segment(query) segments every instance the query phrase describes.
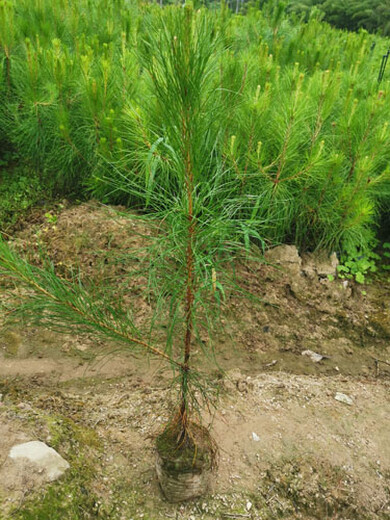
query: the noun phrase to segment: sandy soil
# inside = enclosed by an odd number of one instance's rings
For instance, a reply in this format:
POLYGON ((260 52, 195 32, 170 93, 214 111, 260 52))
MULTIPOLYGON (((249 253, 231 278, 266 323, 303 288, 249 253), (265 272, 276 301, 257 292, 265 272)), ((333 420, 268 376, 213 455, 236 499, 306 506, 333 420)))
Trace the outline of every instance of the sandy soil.
MULTIPOLYGON (((204 360, 200 347, 195 347, 196 357, 211 387, 219 387, 220 397, 216 413, 203 418, 211 427, 219 448, 219 464, 209 496, 181 506, 168 505, 162 497, 155 477, 153 439, 168 418, 175 395, 169 384, 169 375, 156 363, 134 358, 124 351, 109 355, 114 345, 75 335, 61 335, 20 323, 0 330, 0 495, 5 519, 16 506, 20 514, 46 488, 32 469, 27 477, 14 473, 6 458, 11 445, 26 440, 43 440, 71 459, 82 447, 66 442, 56 429, 68 423, 97 434, 99 448, 87 442, 88 459, 94 467, 88 488, 99 504, 100 518, 168 518, 339 519, 390 519, 389 367, 390 349, 390 310, 389 285, 383 282, 362 287, 318 277, 305 277, 301 272, 276 269, 259 261, 237 265, 239 283, 264 301, 260 304, 230 294, 222 312, 222 328, 216 329, 211 339, 205 331, 201 338, 205 347, 213 344, 219 366, 204 360), (317 363, 302 354, 308 348, 327 357, 317 363), (336 393, 344 393, 352 399, 351 406, 335 400, 336 393)), ((144 241, 156 231, 108 208, 92 204, 58 210, 55 225, 40 217, 17 233, 18 243, 38 262, 35 241, 43 241, 63 277, 69 269, 82 266, 82 275, 120 283, 134 267, 113 260, 137 250, 142 263, 144 241)), ((127 297, 139 308, 138 322, 147 322, 151 312, 141 284, 130 285, 127 297)), ((9 298, 4 287, 0 297, 9 298)), ((164 338, 163 327, 156 336, 164 338)))

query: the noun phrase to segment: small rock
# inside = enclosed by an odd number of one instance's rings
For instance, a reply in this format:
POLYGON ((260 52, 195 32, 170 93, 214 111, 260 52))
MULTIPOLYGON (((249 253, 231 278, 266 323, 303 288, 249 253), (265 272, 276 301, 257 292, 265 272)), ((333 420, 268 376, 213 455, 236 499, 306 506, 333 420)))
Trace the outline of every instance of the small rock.
POLYGON ((323 359, 326 359, 326 357, 311 350, 306 350, 302 352, 303 357, 304 356, 308 356, 313 362, 317 363, 323 359))
POLYGON ((245 380, 241 381, 239 381, 236 383, 236 387, 240 393, 246 393, 248 390, 247 385, 245 380))
POLYGON ((47 476, 47 480, 52 481, 57 479, 62 476, 65 471, 70 467, 69 463, 64 459, 53 449, 48 446, 44 443, 39 441, 33 441, 13 446, 10 451, 9 456, 12 460, 22 459, 26 459, 30 462, 34 463, 37 467, 37 472, 44 471, 47 476))
POLYGON ((352 398, 347 395, 343 393, 337 392, 334 398, 336 400, 350 406, 354 404, 352 398))
POLYGON ((329 256, 323 252, 315 253, 308 253, 303 255, 302 270, 305 275, 309 278, 314 278, 316 275, 320 278, 325 278, 329 276, 336 276, 337 272, 337 267, 339 262, 336 253, 333 253, 329 256))
POLYGON ((252 503, 249 501, 247 501, 246 508, 247 511, 250 511, 252 507, 252 503))
POLYGON ((333 275, 336 275, 337 271, 337 267, 339 263, 336 253, 334 251, 330 256, 325 258, 323 257, 318 259, 316 267, 317 272, 320 277, 325 277, 333 275))
POLYGON ((22 409, 31 409, 31 406, 23 402, 20 402, 17 406, 17 408, 22 409))
POLYGON ((252 437, 253 441, 257 442, 260 441, 260 437, 254 432, 252 432, 252 437))
POLYGON ((267 261, 278 264, 288 264, 290 263, 301 264, 301 259, 298 252, 297 248, 295 246, 287 245, 281 245, 268 250, 265 254, 267 261))
POLYGON ((278 265, 287 270, 291 275, 297 276, 301 274, 301 269, 302 261, 297 249, 295 246, 287 245, 282 245, 273 248, 265 252, 265 258, 267 262, 278 265))

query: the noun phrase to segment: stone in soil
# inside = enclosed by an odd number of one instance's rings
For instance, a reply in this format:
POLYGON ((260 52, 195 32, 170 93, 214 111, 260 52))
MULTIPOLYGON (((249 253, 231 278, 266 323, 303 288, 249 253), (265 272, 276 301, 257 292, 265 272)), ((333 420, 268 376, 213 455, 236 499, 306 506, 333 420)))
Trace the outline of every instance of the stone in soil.
POLYGON ((68 462, 59 455, 54 449, 39 441, 31 441, 25 443, 16 445, 12 447, 9 453, 9 458, 15 461, 21 461, 25 460, 35 465, 39 473, 44 473, 48 481, 53 481, 61 477, 70 466, 68 462))

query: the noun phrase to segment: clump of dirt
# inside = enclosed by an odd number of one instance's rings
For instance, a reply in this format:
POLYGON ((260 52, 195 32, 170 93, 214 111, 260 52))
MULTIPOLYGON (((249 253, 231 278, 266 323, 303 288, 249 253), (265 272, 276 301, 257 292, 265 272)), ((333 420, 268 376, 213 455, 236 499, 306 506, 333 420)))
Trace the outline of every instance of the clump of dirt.
POLYGON ((70 279, 76 274, 83 279, 92 278, 98 283, 104 280, 107 285, 114 279, 116 284, 120 283, 126 276, 137 268, 145 260, 146 248, 158 231, 151 223, 147 223, 136 214, 126 211, 121 207, 112 208, 93 202, 63 209, 57 212, 46 213, 46 221, 35 223, 22 229, 15 234, 17 245, 35 264, 42 265, 42 255, 47 255, 55 267, 58 274, 70 279))
POLYGON ((276 517, 291 515, 309 515, 314 518, 356 518, 369 520, 370 512, 363 506, 359 507, 357 493, 353 476, 342 467, 332 466, 326 461, 303 457, 293 459, 289 458, 279 461, 267 470, 264 482, 268 488, 267 493, 263 495, 266 504, 274 513, 276 517))
POLYGON ((213 467, 216 456, 216 450, 209 432, 207 429, 195 423, 190 423, 187 428, 189 430, 184 434, 175 422, 170 422, 161 434, 156 438, 156 448, 163 462, 164 469, 173 474, 178 474, 196 470, 201 471, 205 468, 210 469, 213 467))

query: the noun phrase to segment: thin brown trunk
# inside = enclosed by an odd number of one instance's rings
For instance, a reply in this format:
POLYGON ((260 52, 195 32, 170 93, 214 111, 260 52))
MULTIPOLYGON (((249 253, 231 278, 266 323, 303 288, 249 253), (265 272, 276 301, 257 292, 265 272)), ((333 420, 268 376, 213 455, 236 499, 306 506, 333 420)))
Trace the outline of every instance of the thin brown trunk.
POLYGON ((182 373, 182 381, 180 414, 183 432, 186 430, 188 420, 187 411, 187 402, 188 380, 189 364, 191 352, 191 344, 193 333, 193 315, 194 293, 194 259, 193 242, 195 231, 195 225, 193 211, 193 172, 190 147, 190 138, 187 123, 188 119, 183 117, 183 130, 185 161, 185 177, 188 206, 188 230, 186 254, 186 268, 187 272, 186 283, 185 306, 185 326, 184 349, 184 359, 182 373))

